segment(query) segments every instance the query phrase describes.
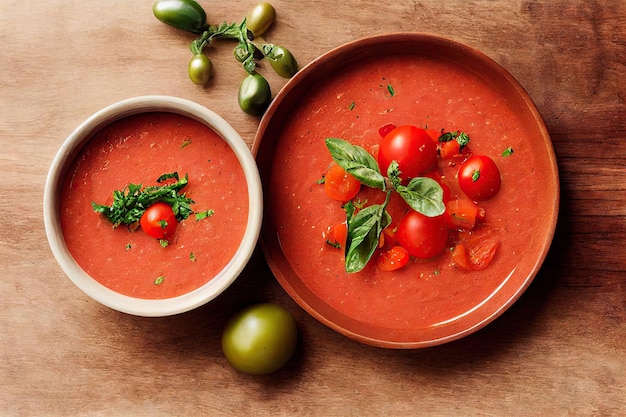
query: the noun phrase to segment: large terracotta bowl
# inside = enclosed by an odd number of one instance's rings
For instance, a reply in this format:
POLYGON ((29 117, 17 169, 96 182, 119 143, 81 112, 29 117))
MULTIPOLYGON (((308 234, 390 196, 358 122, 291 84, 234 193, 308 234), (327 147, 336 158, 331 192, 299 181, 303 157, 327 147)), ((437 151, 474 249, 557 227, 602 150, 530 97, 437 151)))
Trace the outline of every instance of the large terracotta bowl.
POLYGON ((417 348, 437 345, 457 339, 476 331, 494 320, 515 302, 535 278, 549 249, 557 221, 559 193, 557 164, 548 132, 532 100, 511 74, 481 52, 448 39, 417 33, 398 33, 360 39, 331 50, 302 69, 275 98, 262 120, 253 147, 263 184, 266 209, 261 235, 261 244, 270 267, 281 285, 298 304, 319 321, 336 331, 362 343, 389 348, 417 348), (345 217, 341 208, 326 197, 319 182, 332 159, 323 143, 326 137, 338 137, 369 148, 379 141, 378 129, 388 123, 417 125, 423 127, 467 130, 472 138, 472 151, 491 155, 500 167, 503 182, 500 194, 484 204, 488 220, 500 234, 501 244, 491 265, 486 270, 466 272, 457 268, 446 253, 432 260, 415 262, 404 272, 381 272, 369 267, 357 274, 345 274, 341 252, 324 243, 328 228, 345 217))

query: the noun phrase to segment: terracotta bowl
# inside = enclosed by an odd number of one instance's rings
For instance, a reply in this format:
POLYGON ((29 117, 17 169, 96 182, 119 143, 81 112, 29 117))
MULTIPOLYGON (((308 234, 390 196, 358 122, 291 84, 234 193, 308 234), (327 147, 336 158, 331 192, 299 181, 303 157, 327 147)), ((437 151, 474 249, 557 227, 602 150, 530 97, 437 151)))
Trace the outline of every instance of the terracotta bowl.
MULTIPOLYGON (((186 100, 165 96, 146 96, 125 100, 109 106, 95 113, 86 120, 66 139, 53 160, 47 178, 44 195, 44 218, 46 233, 52 252, 65 274, 86 294, 95 300, 115 310, 141 316, 166 316, 184 312, 204 304, 215 298, 233 283, 249 260, 258 240, 262 219, 262 191, 257 166, 248 147, 241 137, 227 122, 214 112, 202 106, 186 100), (241 220, 243 237, 232 245, 234 253, 230 259, 221 260, 226 265, 197 286, 171 297, 163 293, 158 299, 121 293, 90 276, 72 254, 66 243, 66 232, 61 224, 62 190, 67 176, 71 175, 70 170, 82 151, 99 132, 114 123, 139 115, 150 115, 159 113, 173 113, 203 128, 202 124, 218 134, 213 140, 217 143, 223 140, 228 146, 219 145, 221 149, 232 149, 234 163, 240 165, 247 191, 241 191, 241 200, 247 204, 248 210, 241 220)), ((111 245, 107 231, 86 236, 87 246, 104 248, 111 245)), ((86 208, 86 222, 111 224, 100 215, 86 208)), ((209 251, 224 244, 212 236, 203 236, 209 251)), ((125 265, 129 258, 118 254, 115 261, 125 265)), ((141 237, 141 230, 130 232, 124 231, 129 237, 141 237)), ((162 262, 154 262, 156 278, 162 262)), ((128 164, 136 164, 135 158, 130 154, 128 164)), ((158 279, 150 277, 155 286, 161 284, 158 279)), ((167 255, 163 255, 163 264, 169 263, 167 255)), ((227 167, 222 170, 228 175, 232 168, 227 167)), ((152 240, 147 244, 159 246, 158 242, 152 240)), ((217 194, 230 192, 228 190, 220 190, 217 194)), ((186 149, 195 152, 194 145, 186 149)), ((105 190, 111 196, 114 190, 105 190)), ((189 178, 189 187, 194 179, 189 178)), ((184 222, 194 222, 191 218, 184 222)), ((181 223, 175 233, 179 233, 181 223)), ((206 268, 197 263, 199 268, 206 268)), ((202 186, 197 185, 195 191, 202 186)), ((133 247, 137 252, 141 249, 133 247)))
POLYGON ((266 210, 261 235, 261 244, 268 262, 279 283, 298 304, 319 321, 336 331, 362 343, 389 348, 421 348, 449 342, 474 332, 493 321, 517 300, 536 276, 549 249, 557 220, 559 196, 558 170, 550 138, 541 117, 529 96, 511 74, 481 52, 448 39, 417 33, 397 33, 360 39, 332 50, 307 65, 278 93, 261 122, 253 148, 263 182, 266 210), (346 274, 343 269, 342 252, 325 244, 328 228, 346 218, 341 208, 326 197, 319 182, 332 159, 324 145, 325 137, 339 137, 368 148, 380 139, 378 129, 388 123, 416 125, 433 129, 464 130, 470 133, 472 151, 490 155, 499 165, 503 180, 502 191, 485 204, 487 220, 500 234, 501 244, 491 265, 483 271, 465 272, 454 266, 447 252, 433 260, 413 262, 407 272, 378 272, 374 266, 356 274, 346 274), (510 156, 501 155, 506 148, 514 149, 510 156))

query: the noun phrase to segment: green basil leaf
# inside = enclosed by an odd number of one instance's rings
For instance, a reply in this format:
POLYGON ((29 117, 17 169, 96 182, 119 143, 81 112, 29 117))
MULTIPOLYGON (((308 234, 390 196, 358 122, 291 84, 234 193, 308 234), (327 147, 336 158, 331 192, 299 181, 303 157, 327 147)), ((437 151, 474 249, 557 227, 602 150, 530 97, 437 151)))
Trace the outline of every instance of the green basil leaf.
POLYGON ((385 191, 385 178, 380 172, 377 162, 371 154, 361 147, 353 145, 346 141, 338 138, 326 138, 325 143, 334 161, 363 184, 372 188, 377 188, 385 191))
POLYGON ((368 263, 375 251, 378 245, 381 232, 392 222, 391 217, 385 209, 390 199, 391 191, 388 191, 385 203, 378 205, 373 205, 366 207, 354 214, 354 207, 352 203, 345 204, 346 209, 348 232, 345 255, 345 270, 349 273, 353 273, 361 271, 368 263))
POLYGON ((418 177, 412 179, 407 186, 399 184, 393 184, 396 190, 412 209, 426 216, 431 217, 439 216, 445 212, 445 205, 443 202, 443 190, 437 181, 427 177, 418 177))

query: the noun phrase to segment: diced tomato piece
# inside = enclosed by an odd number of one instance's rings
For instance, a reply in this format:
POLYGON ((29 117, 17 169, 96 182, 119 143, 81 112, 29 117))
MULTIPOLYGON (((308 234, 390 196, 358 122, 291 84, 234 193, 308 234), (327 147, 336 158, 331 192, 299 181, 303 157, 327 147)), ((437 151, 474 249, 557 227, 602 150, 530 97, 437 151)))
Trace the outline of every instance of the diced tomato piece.
POLYGON ((485 228, 476 233, 468 233, 464 234, 460 237, 461 241, 455 246, 452 252, 452 259, 456 266, 465 270, 482 270, 489 266, 493 260, 496 254, 501 242, 491 228, 485 228))
POLYGON ((461 151, 459 143, 455 140, 451 140, 449 141, 440 143, 439 147, 439 151, 440 157, 444 160, 448 160, 460 155, 461 151))
POLYGON ((377 265, 381 270, 386 271, 394 271, 399 269, 405 266, 409 261, 410 257, 406 249, 400 246, 393 246, 392 248, 386 251, 380 253, 377 260, 377 265))
POLYGON ((451 227, 466 230, 472 230, 475 225, 479 208, 475 203, 468 199, 464 198, 460 199, 455 199, 447 202, 446 207, 447 219, 451 227))
POLYGON ((472 268, 469 262, 467 251, 467 249, 463 243, 457 243, 454 247, 451 253, 454 265, 463 270, 469 271, 473 269, 472 268))
POLYGON ((379 135, 383 138, 390 132, 396 128, 397 127, 393 124, 389 123, 379 128, 379 135))

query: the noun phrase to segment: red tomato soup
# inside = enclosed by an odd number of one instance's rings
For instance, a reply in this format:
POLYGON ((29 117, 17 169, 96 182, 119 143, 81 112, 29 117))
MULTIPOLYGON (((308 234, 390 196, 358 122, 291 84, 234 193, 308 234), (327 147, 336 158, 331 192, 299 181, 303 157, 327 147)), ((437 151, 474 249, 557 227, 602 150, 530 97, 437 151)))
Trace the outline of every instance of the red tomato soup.
POLYGON ((201 123, 181 115, 163 112, 134 115, 121 119, 104 128, 94 136, 76 158, 68 172, 63 186, 61 204, 61 224, 67 246, 78 264, 97 281, 114 291, 137 298, 160 299, 175 297, 200 287, 223 269, 235 253, 244 235, 248 214, 247 186, 243 171, 233 151, 219 135, 201 123), (166 248, 139 229, 132 231, 124 224, 114 229, 112 223, 103 215, 93 211, 92 203, 111 205, 114 190, 122 190, 131 183, 146 186, 160 185, 155 180, 163 174, 177 172, 181 178, 188 174, 188 185, 180 191, 195 201, 191 208, 197 212, 214 209, 214 215, 196 222, 194 214, 180 223, 166 248))
MULTIPOLYGON (((367 61, 349 68, 308 92, 291 113, 276 146, 269 181, 271 188, 266 212, 290 266, 312 292, 339 312, 364 323, 390 329, 414 329, 447 325, 488 301, 501 302, 498 290, 509 280, 539 227, 535 212, 548 209, 537 204, 537 193, 541 186, 541 176, 535 169, 537 158, 527 146, 523 122, 500 95, 476 75, 444 61, 417 56, 395 56, 383 60, 367 61), (485 271, 462 271, 453 265, 449 251, 429 260, 412 260, 405 268, 390 272, 379 270, 373 257, 363 271, 352 274, 344 273, 344 252, 324 242, 329 227, 345 220, 345 213, 340 204, 327 196, 320 181, 332 160, 324 142, 327 137, 341 138, 367 149, 380 142, 379 128, 389 123, 399 126, 407 124, 430 129, 465 132, 471 137, 470 148, 476 154, 487 155, 494 159, 501 173, 503 187, 495 197, 479 204, 486 209, 488 223, 499 235, 501 242, 492 264, 485 271), (502 152, 509 147, 515 150, 511 156, 503 157, 502 152)), ((367 205, 384 201, 383 193, 363 187, 356 199, 367 200, 367 205)), ((458 168, 439 160, 440 171, 447 179, 447 183, 456 183, 455 175, 458 168)))

